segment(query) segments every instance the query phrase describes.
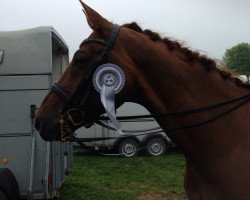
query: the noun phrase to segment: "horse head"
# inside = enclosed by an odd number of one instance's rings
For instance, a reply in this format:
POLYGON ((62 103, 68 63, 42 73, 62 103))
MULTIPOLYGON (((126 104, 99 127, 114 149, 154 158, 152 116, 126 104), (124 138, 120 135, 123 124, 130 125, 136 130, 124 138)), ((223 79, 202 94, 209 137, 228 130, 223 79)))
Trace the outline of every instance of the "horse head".
POLYGON ((56 140, 60 140, 62 131, 66 132, 69 134, 81 126, 90 127, 99 116, 105 112, 103 105, 100 99, 100 95, 97 88, 94 87, 92 79, 97 68, 102 65, 115 66, 123 75, 126 80, 124 88, 119 93, 115 95, 116 105, 116 109, 126 101, 138 102, 139 98, 139 90, 136 83, 140 77, 134 66, 134 60, 131 58, 138 52, 133 47, 125 44, 138 43, 143 44, 144 37, 130 29, 114 25, 81 1, 88 24, 93 31, 87 39, 83 41, 79 48, 75 53, 72 60, 60 79, 58 83, 54 84, 46 97, 42 103, 36 116, 35 126, 43 139, 49 141, 56 140))

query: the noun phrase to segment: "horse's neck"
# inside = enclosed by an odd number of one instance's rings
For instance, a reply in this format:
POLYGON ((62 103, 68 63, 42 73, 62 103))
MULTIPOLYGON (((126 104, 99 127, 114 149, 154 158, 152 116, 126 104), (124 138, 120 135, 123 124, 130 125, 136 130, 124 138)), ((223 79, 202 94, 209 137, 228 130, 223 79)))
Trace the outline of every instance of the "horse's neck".
POLYGON ((220 102, 235 98, 248 92, 244 89, 239 87, 231 80, 224 80, 219 73, 215 70, 208 71, 206 68, 196 61, 190 63, 183 61, 177 57, 167 53, 164 51, 159 51, 157 54, 153 55, 146 61, 143 64, 141 73, 144 77, 144 81, 140 81, 141 89, 144 93, 144 97, 149 105, 149 109, 155 112, 170 111, 172 112, 184 109, 190 109, 220 102))
MULTIPOLYGON (((143 62, 140 73, 143 74, 144 80, 143 82, 140 78, 140 90, 144 100, 143 103, 151 113, 155 113, 174 112, 193 109, 215 104, 242 96, 250 92, 243 88, 238 86, 231 80, 224 80, 218 71, 214 70, 209 71, 198 62, 189 63, 184 61, 173 55, 168 55, 163 51, 158 51, 157 54, 151 56, 150 60, 143 62)), ((199 152, 203 155, 196 155, 199 156, 204 156, 202 148, 214 148, 218 150, 218 145, 225 145, 224 140, 229 141, 243 135, 234 130, 241 124, 246 125, 247 122, 242 119, 245 116, 238 114, 243 110, 238 110, 234 113, 226 116, 222 119, 218 119, 218 121, 198 128, 187 129, 173 133, 173 138, 187 154, 191 154, 195 152, 199 152), (232 138, 228 138, 229 134, 232 138), (238 134, 237 137, 233 135, 238 134)), ((157 120, 164 130, 171 128, 183 126, 211 118, 231 107, 227 106, 219 109, 189 116, 182 117, 177 119, 167 118, 157 120)), ((249 108, 248 106, 243 109, 249 108)))

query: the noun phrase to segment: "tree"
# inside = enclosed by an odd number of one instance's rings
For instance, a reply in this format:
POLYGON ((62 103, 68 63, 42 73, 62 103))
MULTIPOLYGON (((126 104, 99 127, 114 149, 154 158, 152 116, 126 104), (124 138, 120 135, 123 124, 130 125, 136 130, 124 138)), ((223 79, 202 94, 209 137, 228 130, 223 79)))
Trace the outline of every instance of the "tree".
POLYGON ((249 81, 250 71, 250 44, 246 43, 240 43, 235 46, 231 48, 226 50, 225 54, 223 57, 223 61, 227 66, 228 68, 241 74, 247 76, 248 83, 250 83, 249 81))

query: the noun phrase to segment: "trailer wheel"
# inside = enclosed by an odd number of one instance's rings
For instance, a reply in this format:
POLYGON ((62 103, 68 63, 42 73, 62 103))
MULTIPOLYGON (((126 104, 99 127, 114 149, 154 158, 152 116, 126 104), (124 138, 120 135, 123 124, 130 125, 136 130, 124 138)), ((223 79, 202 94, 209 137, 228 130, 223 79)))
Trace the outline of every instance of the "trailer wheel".
POLYGON ((20 198, 19 187, 17 181, 15 177, 12 173, 8 168, 0 168, 0 200, 19 200, 20 198))
POLYGON ((150 156, 158 156, 164 154, 166 151, 166 145, 165 141, 158 137, 157 138, 153 138, 148 141, 146 145, 146 154, 150 156))
POLYGON ((3 200, 10 200, 6 194, 1 188, 0 190, 0 199, 3 200))
POLYGON ((121 154, 125 157, 130 157, 137 156, 138 154, 139 145, 138 144, 135 140, 131 139, 125 139, 127 140, 123 140, 119 145, 119 149, 118 147, 119 154, 121 154))

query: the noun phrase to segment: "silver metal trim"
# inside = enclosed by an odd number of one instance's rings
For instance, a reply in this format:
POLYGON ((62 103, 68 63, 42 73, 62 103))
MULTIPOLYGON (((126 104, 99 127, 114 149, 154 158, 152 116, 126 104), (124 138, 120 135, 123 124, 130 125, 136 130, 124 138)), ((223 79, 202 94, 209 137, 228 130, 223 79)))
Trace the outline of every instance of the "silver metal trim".
POLYGON ((81 125, 84 121, 84 113, 83 112, 78 110, 79 109, 73 108, 67 111, 67 117, 71 123, 75 126, 77 126, 81 125), (75 121, 71 114, 71 112, 80 112, 80 113, 82 116, 82 120, 79 122, 78 123, 76 122, 75 121))

